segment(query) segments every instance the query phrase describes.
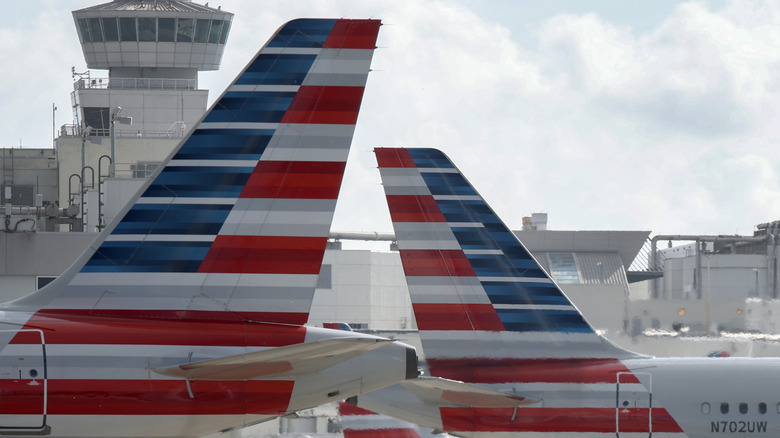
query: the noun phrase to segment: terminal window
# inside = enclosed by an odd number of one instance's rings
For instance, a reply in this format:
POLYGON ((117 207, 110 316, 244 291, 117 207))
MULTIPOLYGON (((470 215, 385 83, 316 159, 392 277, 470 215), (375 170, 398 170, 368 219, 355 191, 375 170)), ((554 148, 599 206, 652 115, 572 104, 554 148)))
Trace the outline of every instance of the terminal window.
POLYGON ((550 269, 552 277, 557 283, 564 284, 580 284, 580 279, 579 274, 574 256, 572 253, 549 253, 550 269))

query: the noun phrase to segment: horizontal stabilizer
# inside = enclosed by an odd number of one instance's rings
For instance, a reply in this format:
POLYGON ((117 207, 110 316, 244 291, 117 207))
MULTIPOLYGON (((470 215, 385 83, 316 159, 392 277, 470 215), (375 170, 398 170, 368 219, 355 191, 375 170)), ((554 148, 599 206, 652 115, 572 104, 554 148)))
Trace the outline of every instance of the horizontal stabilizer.
POLYGON ((493 408, 506 407, 517 407, 537 403, 539 400, 514 394, 510 394, 448 379, 432 377, 422 377, 401 382, 401 385, 426 403, 441 405, 460 405, 470 407, 489 407, 493 408))
POLYGON ((245 380, 254 378, 301 374, 316 372, 393 342, 388 339, 360 338, 337 338, 302 344, 298 344, 250 353, 200 361, 154 369, 156 373, 167 376, 187 378, 193 380, 245 380))

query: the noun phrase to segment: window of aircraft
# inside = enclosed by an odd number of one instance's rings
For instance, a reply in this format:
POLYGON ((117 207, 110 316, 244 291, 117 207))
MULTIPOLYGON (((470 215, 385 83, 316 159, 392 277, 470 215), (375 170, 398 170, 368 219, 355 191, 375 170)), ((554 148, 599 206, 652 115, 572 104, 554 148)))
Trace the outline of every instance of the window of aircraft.
POLYGON ((777 411, 780 415, 780 403, 778 403, 777 406, 777 411))
POLYGON ((701 410, 702 414, 706 414, 705 415, 710 413, 710 403, 706 402, 703 402, 701 406, 701 410))
POLYGON ((740 403, 739 406, 739 412, 742 414, 747 414, 748 410, 748 404, 746 403, 740 403))
POLYGON ((117 23, 117 19, 114 17, 110 17, 108 18, 103 18, 101 19, 105 40, 107 42, 115 42, 119 41, 119 32, 117 23))
POLYGON ((758 410, 760 414, 766 414, 767 410, 767 404, 762 402, 758 404, 758 410))
POLYGON ((721 403, 720 408, 721 413, 723 414, 727 414, 729 411, 729 404, 727 403, 721 403))
POLYGON ((158 18, 158 42, 175 42, 176 32, 176 18, 158 18))
POLYGON ((551 274, 556 282, 563 284, 580 284, 580 279, 579 274, 573 253, 548 253, 549 257, 551 269, 551 274))
POLYGON ((82 43, 97 42, 137 41, 152 42, 189 42, 219 44, 225 44, 228 35, 231 22, 226 20, 219 20, 180 18, 127 17, 106 17, 102 18, 80 18, 76 21, 82 43))

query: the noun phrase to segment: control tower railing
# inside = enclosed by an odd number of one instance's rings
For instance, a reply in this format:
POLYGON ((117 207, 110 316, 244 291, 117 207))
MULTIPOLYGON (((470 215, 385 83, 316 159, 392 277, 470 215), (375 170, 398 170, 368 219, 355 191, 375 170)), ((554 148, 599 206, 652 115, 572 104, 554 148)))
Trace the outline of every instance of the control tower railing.
POLYGON ((150 78, 83 78, 74 82, 74 90, 95 89, 151 89, 158 90, 197 90, 197 79, 191 79, 150 78))

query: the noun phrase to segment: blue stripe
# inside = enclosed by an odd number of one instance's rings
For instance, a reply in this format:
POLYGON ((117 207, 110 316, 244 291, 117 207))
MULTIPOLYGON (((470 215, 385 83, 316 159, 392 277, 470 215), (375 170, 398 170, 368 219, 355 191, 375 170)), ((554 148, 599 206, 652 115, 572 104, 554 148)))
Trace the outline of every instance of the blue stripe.
POLYGON ((563 310, 521 309, 496 309, 497 312, 502 322, 507 329, 511 331, 530 332, 552 332, 575 333, 586 333, 593 332, 591 328, 583 318, 576 310, 568 311, 563 310))
POLYGON ((134 242, 106 241, 87 263, 81 272, 197 272, 211 245, 211 242, 156 242, 152 241, 134 242))
POLYGON ((175 156, 174 159, 221 160, 259 160, 276 130, 244 129, 196 129, 191 136, 175 156))
POLYGON ((236 84, 247 85, 267 84, 270 85, 301 85, 316 58, 316 55, 263 54, 261 54, 252 62, 244 73, 236 80, 236 84))
POLYGON ((467 200, 469 201, 449 200, 436 200, 438 205, 447 222, 464 222, 481 223, 483 215, 492 213, 488 206, 481 200, 477 201, 467 200))
POLYGON ((450 195, 473 196, 478 195, 461 174, 445 174, 421 172, 421 174, 432 195, 450 195))
POLYGON ((268 47, 291 47, 314 48, 322 48, 337 20, 311 19, 299 19, 287 23, 273 38, 268 44, 268 47))
POLYGON ((434 149, 428 149, 423 148, 419 149, 407 149, 410 155, 417 168, 456 168, 445 155, 440 150, 434 149))
POLYGON ((522 283, 506 281, 482 281, 481 284, 493 304, 521 304, 528 305, 532 304, 543 305, 570 305, 569 301, 562 295, 561 295, 554 283, 534 283, 526 282, 522 283))
POLYGON ((544 273, 533 260, 526 260, 522 261, 516 260, 511 260, 502 254, 467 254, 466 256, 478 276, 520 277, 546 278, 544 273), (522 262, 525 266, 516 266, 522 262), (519 269, 523 274, 518 273, 519 269))
POLYGON ((167 204, 135 204, 114 230, 113 234, 162 234, 217 235, 233 206, 231 205, 167 204))
POLYGON ((296 94, 295 92, 257 92, 255 93, 227 93, 215 106, 203 122, 223 122, 274 123, 280 122, 296 94))
POLYGON ((254 168, 250 167, 211 167, 167 166, 158 176, 145 192, 143 197, 169 197, 173 196, 188 197, 213 197, 234 198, 240 195, 254 168))

